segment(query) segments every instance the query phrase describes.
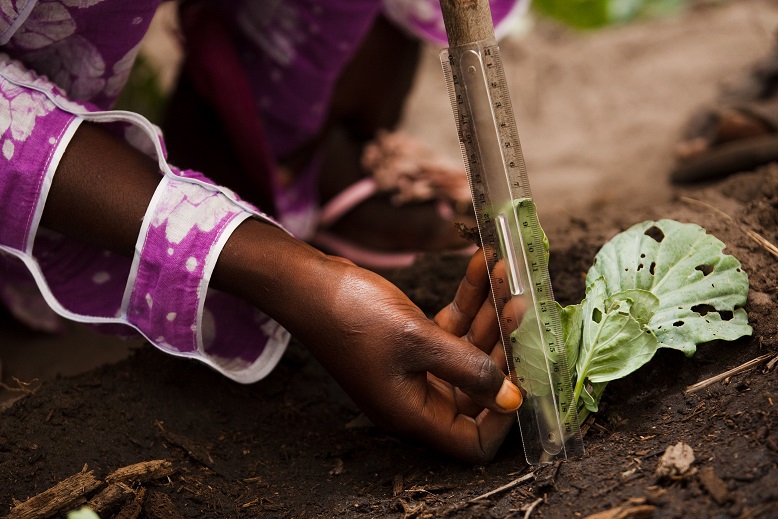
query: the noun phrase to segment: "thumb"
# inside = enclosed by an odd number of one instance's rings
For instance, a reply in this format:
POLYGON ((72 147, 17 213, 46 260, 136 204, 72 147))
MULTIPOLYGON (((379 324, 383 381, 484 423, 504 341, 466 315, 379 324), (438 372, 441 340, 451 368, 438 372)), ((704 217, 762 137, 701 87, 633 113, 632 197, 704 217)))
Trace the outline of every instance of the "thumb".
POLYGON ((508 379, 494 360, 487 354, 466 340, 451 335, 440 330, 434 346, 428 349, 424 368, 434 375, 458 388, 479 405, 503 413, 515 412, 522 403, 522 396, 519 388, 508 379))

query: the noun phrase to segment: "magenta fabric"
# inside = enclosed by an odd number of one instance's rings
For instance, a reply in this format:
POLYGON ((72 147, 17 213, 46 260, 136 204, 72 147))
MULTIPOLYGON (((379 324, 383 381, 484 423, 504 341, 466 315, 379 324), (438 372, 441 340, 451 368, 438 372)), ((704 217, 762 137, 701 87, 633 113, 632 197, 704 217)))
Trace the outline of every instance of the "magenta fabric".
MULTIPOLYGON (((276 223, 224 187, 216 186, 199 172, 179 170, 167 163, 160 130, 138 115, 110 111, 132 68, 142 39, 160 0, 7 0, 0 9, 0 300, 19 318, 34 328, 56 330, 57 316, 92 324, 115 333, 141 333, 155 346, 171 354, 199 359, 237 381, 252 382, 265 376, 278 361, 290 337, 279 324, 242 301, 209 288, 211 273, 222 247, 234 229, 248 217, 276 223), (144 219, 134 258, 124 258, 37 227, 55 170, 73 134, 84 120, 106 125, 113 133, 158 160, 161 181, 144 219)), ((255 105, 246 109, 258 119, 273 158, 286 153, 316 134, 322 126, 335 81, 380 11, 413 33, 440 41, 440 23, 437 0, 332 0, 240 1, 212 3, 232 26, 237 47, 255 105)), ((279 217, 295 233, 302 236, 316 221, 315 186, 317 167, 312 167, 295 186, 283 186, 273 177, 279 217)), ((492 1, 496 22, 504 19, 517 1, 492 1)))
MULTIPOLYGON (((351 0, 264 2, 252 0, 237 0, 229 4, 221 4, 221 11, 233 29, 248 81, 254 94, 257 114, 267 130, 268 144, 275 157, 282 157, 312 139, 323 125, 336 80, 378 15, 383 12, 394 22, 409 32, 437 45, 445 45, 446 39, 438 0, 351 0)), ((279 219, 291 232, 303 238, 309 238, 317 228, 319 203, 317 197, 318 165, 316 161, 291 184, 275 179, 275 202, 279 219)), ((530 0, 490 0, 493 18, 499 33, 511 14, 524 11, 530 0)))

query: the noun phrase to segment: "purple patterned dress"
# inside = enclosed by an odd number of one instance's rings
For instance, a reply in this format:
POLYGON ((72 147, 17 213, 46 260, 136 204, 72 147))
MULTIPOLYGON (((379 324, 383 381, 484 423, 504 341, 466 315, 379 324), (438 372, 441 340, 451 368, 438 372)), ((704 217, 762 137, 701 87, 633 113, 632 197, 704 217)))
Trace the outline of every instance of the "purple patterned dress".
MULTIPOLYGON (((22 321, 43 331, 57 329, 59 317, 96 325, 115 333, 140 333, 155 346, 171 354, 199 359, 240 383, 256 381, 272 370, 288 344, 289 334, 279 324, 241 300, 209 288, 209 280, 220 251, 234 229, 248 217, 283 225, 295 235, 304 236, 316 219, 315 197, 310 196, 310 180, 281 189, 279 180, 273 179, 278 223, 227 189, 216 185, 199 172, 181 170, 167 163, 161 131, 140 115, 110 110, 127 79, 142 40, 160 0, 0 0, 0 300, 22 321), (122 257, 38 227, 48 191, 60 160, 77 127, 85 121, 101 124, 158 161, 161 179, 145 215, 133 258, 122 257)), ((437 0, 238 0, 228 4, 214 2, 236 31, 236 42, 253 102, 254 116, 264 130, 271 161, 315 135, 322 125, 335 80, 380 11, 416 35, 438 42, 446 41, 437 0)), ((519 11, 527 2, 493 0, 495 22, 519 11)))

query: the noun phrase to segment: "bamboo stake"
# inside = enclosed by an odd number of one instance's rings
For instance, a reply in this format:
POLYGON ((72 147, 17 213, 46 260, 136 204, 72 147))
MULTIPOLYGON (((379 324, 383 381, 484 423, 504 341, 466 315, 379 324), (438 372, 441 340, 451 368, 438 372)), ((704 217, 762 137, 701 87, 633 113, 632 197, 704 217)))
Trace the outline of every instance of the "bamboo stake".
POLYGON ((481 41, 494 37, 494 28, 488 0, 440 0, 443 17, 450 47, 481 41))

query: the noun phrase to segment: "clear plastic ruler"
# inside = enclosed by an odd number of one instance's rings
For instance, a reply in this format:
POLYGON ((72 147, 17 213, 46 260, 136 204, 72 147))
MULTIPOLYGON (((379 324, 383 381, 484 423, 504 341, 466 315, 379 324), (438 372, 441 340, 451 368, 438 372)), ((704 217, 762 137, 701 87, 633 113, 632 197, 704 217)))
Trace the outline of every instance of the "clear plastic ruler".
POLYGON ((564 345, 559 312, 553 295, 548 269, 548 245, 538 219, 532 197, 497 42, 491 39, 442 50, 441 56, 474 205, 480 236, 490 275, 490 280, 511 378, 522 388, 525 401, 517 413, 527 463, 534 464, 582 455, 584 451, 564 345))

